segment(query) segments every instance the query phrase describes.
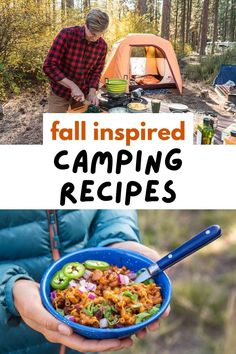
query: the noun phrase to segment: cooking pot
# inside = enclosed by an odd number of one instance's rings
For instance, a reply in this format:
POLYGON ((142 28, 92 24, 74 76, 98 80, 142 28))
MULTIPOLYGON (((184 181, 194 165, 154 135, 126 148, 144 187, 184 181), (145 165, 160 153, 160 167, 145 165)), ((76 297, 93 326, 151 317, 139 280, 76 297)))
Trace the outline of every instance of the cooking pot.
POLYGON ((127 88, 128 80, 124 79, 115 79, 117 78, 110 79, 106 78, 105 83, 106 81, 106 88, 107 92, 111 93, 120 94, 125 93, 127 88))

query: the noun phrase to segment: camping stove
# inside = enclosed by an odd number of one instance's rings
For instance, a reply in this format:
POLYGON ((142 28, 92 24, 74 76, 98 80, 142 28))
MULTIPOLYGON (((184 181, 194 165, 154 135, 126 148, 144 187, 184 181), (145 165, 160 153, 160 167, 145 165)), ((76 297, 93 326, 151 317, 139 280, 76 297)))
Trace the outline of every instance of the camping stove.
POLYGON ((101 93, 98 95, 99 101, 99 105, 102 109, 107 110, 108 110, 115 107, 125 107, 131 102, 139 102, 145 104, 147 104, 148 103, 146 99, 139 97, 134 97, 132 93, 124 93, 119 95, 115 95, 108 93, 101 93))

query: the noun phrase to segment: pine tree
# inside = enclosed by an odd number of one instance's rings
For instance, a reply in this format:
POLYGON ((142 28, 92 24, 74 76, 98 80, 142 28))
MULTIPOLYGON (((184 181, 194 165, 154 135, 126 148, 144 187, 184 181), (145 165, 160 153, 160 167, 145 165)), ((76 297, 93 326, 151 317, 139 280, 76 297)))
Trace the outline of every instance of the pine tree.
POLYGON ((170 34, 170 23, 171 5, 171 0, 163 0, 162 16, 161 29, 161 37, 165 38, 165 39, 169 40, 170 34))
POLYGON ((218 23, 219 7, 219 0, 214 0, 214 22, 213 31, 212 48, 212 54, 214 54, 215 47, 215 43, 217 39, 218 35, 218 23))
POLYGON ((200 47, 200 52, 199 50, 200 55, 204 55, 205 53, 206 44, 207 40, 208 24, 208 16, 209 4, 209 0, 204 0, 202 12, 202 19, 201 30, 200 47))

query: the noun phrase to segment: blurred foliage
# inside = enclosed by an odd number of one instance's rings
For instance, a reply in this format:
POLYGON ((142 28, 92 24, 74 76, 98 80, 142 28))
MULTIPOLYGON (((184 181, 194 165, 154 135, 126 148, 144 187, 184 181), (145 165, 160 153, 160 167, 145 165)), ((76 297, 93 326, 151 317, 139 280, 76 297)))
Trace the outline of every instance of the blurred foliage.
POLYGON ((208 83, 212 83, 212 82, 218 73, 221 65, 223 64, 227 65, 234 64, 235 66, 236 60, 236 47, 232 49, 225 51, 225 53, 218 55, 209 55, 205 57, 202 58, 198 64, 189 64, 186 69, 185 75, 189 80, 196 81, 204 81, 208 83))
POLYGON ((139 212, 139 218, 140 226, 143 231, 143 240, 145 244, 161 250, 166 250, 177 246, 181 242, 182 242, 187 238, 194 235, 198 231, 212 224, 218 223, 222 228, 225 233, 229 232, 230 228, 232 225, 235 215, 235 211, 228 211, 223 212, 219 210, 196 210, 192 211, 186 210, 175 211, 161 210, 158 211, 154 210, 150 210, 147 212, 139 212))
POLYGON ((44 11, 43 3, 38 3, 32 0, 20 0, 15 3, 9 0, 4 0, 0 5, 0 68, 1 72, 0 81, 0 97, 4 97, 8 92, 19 93, 21 89, 31 81, 45 80, 42 74, 42 61, 48 47, 47 34, 47 30, 50 23, 47 15, 44 11))
POLYGON ((223 236, 213 244, 206 247, 201 251, 186 259, 170 270, 170 276, 173 288, 173 295, 171 305, 172 310, 169 317, 161 322, 160 329, 156 332, 147 334, 144 340, 134 340, 134 345, 127 350, 123 350, 122 354, 181 354, 235 354, 235 344, 236 319, 235 315, 236 311, 236 268, 236 211, 226 210, 149 210, 141 210, 139 214, 139 224, 142 234, 144 243, 164 254, 193 236, 201 230, 212 224, 219 224, 223 231, 223 236))
POLYGON ((184 47, 184 51, 183 52, 182 43, 179 41, 175 41, 172 43, 178 59, 180 59, 191 54, 192 52, 192 46, 191 48, 190 44, 188 44, 186 43, 184 47))
POLYGON ((109 27, 109 31, 105 34, 105 39, 108 44, 109 49, 111 49, 114 43, 127 35, 127 34, 132 33, 149 33, 158 34, 157 30, 154 26, 154 25, 149 19, 146 15, 142 16, 139 15, 134 12, 128 12, 124 18, 122 18, 122 24, 120 20, 116 18, 111 15, 111 23, 109 27))

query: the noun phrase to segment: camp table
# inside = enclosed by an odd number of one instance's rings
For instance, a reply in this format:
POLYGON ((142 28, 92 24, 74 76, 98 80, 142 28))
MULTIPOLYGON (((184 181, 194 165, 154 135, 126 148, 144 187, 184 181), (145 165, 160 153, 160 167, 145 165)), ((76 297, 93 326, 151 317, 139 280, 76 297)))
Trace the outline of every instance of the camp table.
MULTIPOLYGON (((214 145, 219 145, 223 143, 223 140, 227 133, 229 133, 230 130, 236 126, 236 118, 232 117, 225 117, 218 114, 217 113, 217 118, 218 122, 217 126, 215 130, 214 139, 214 145), (228 127, 228 132, 227 130, 228 127)), ((194 125, 197 126, 200 122, 199 115, 195 114, 194 117, 194 125)))

